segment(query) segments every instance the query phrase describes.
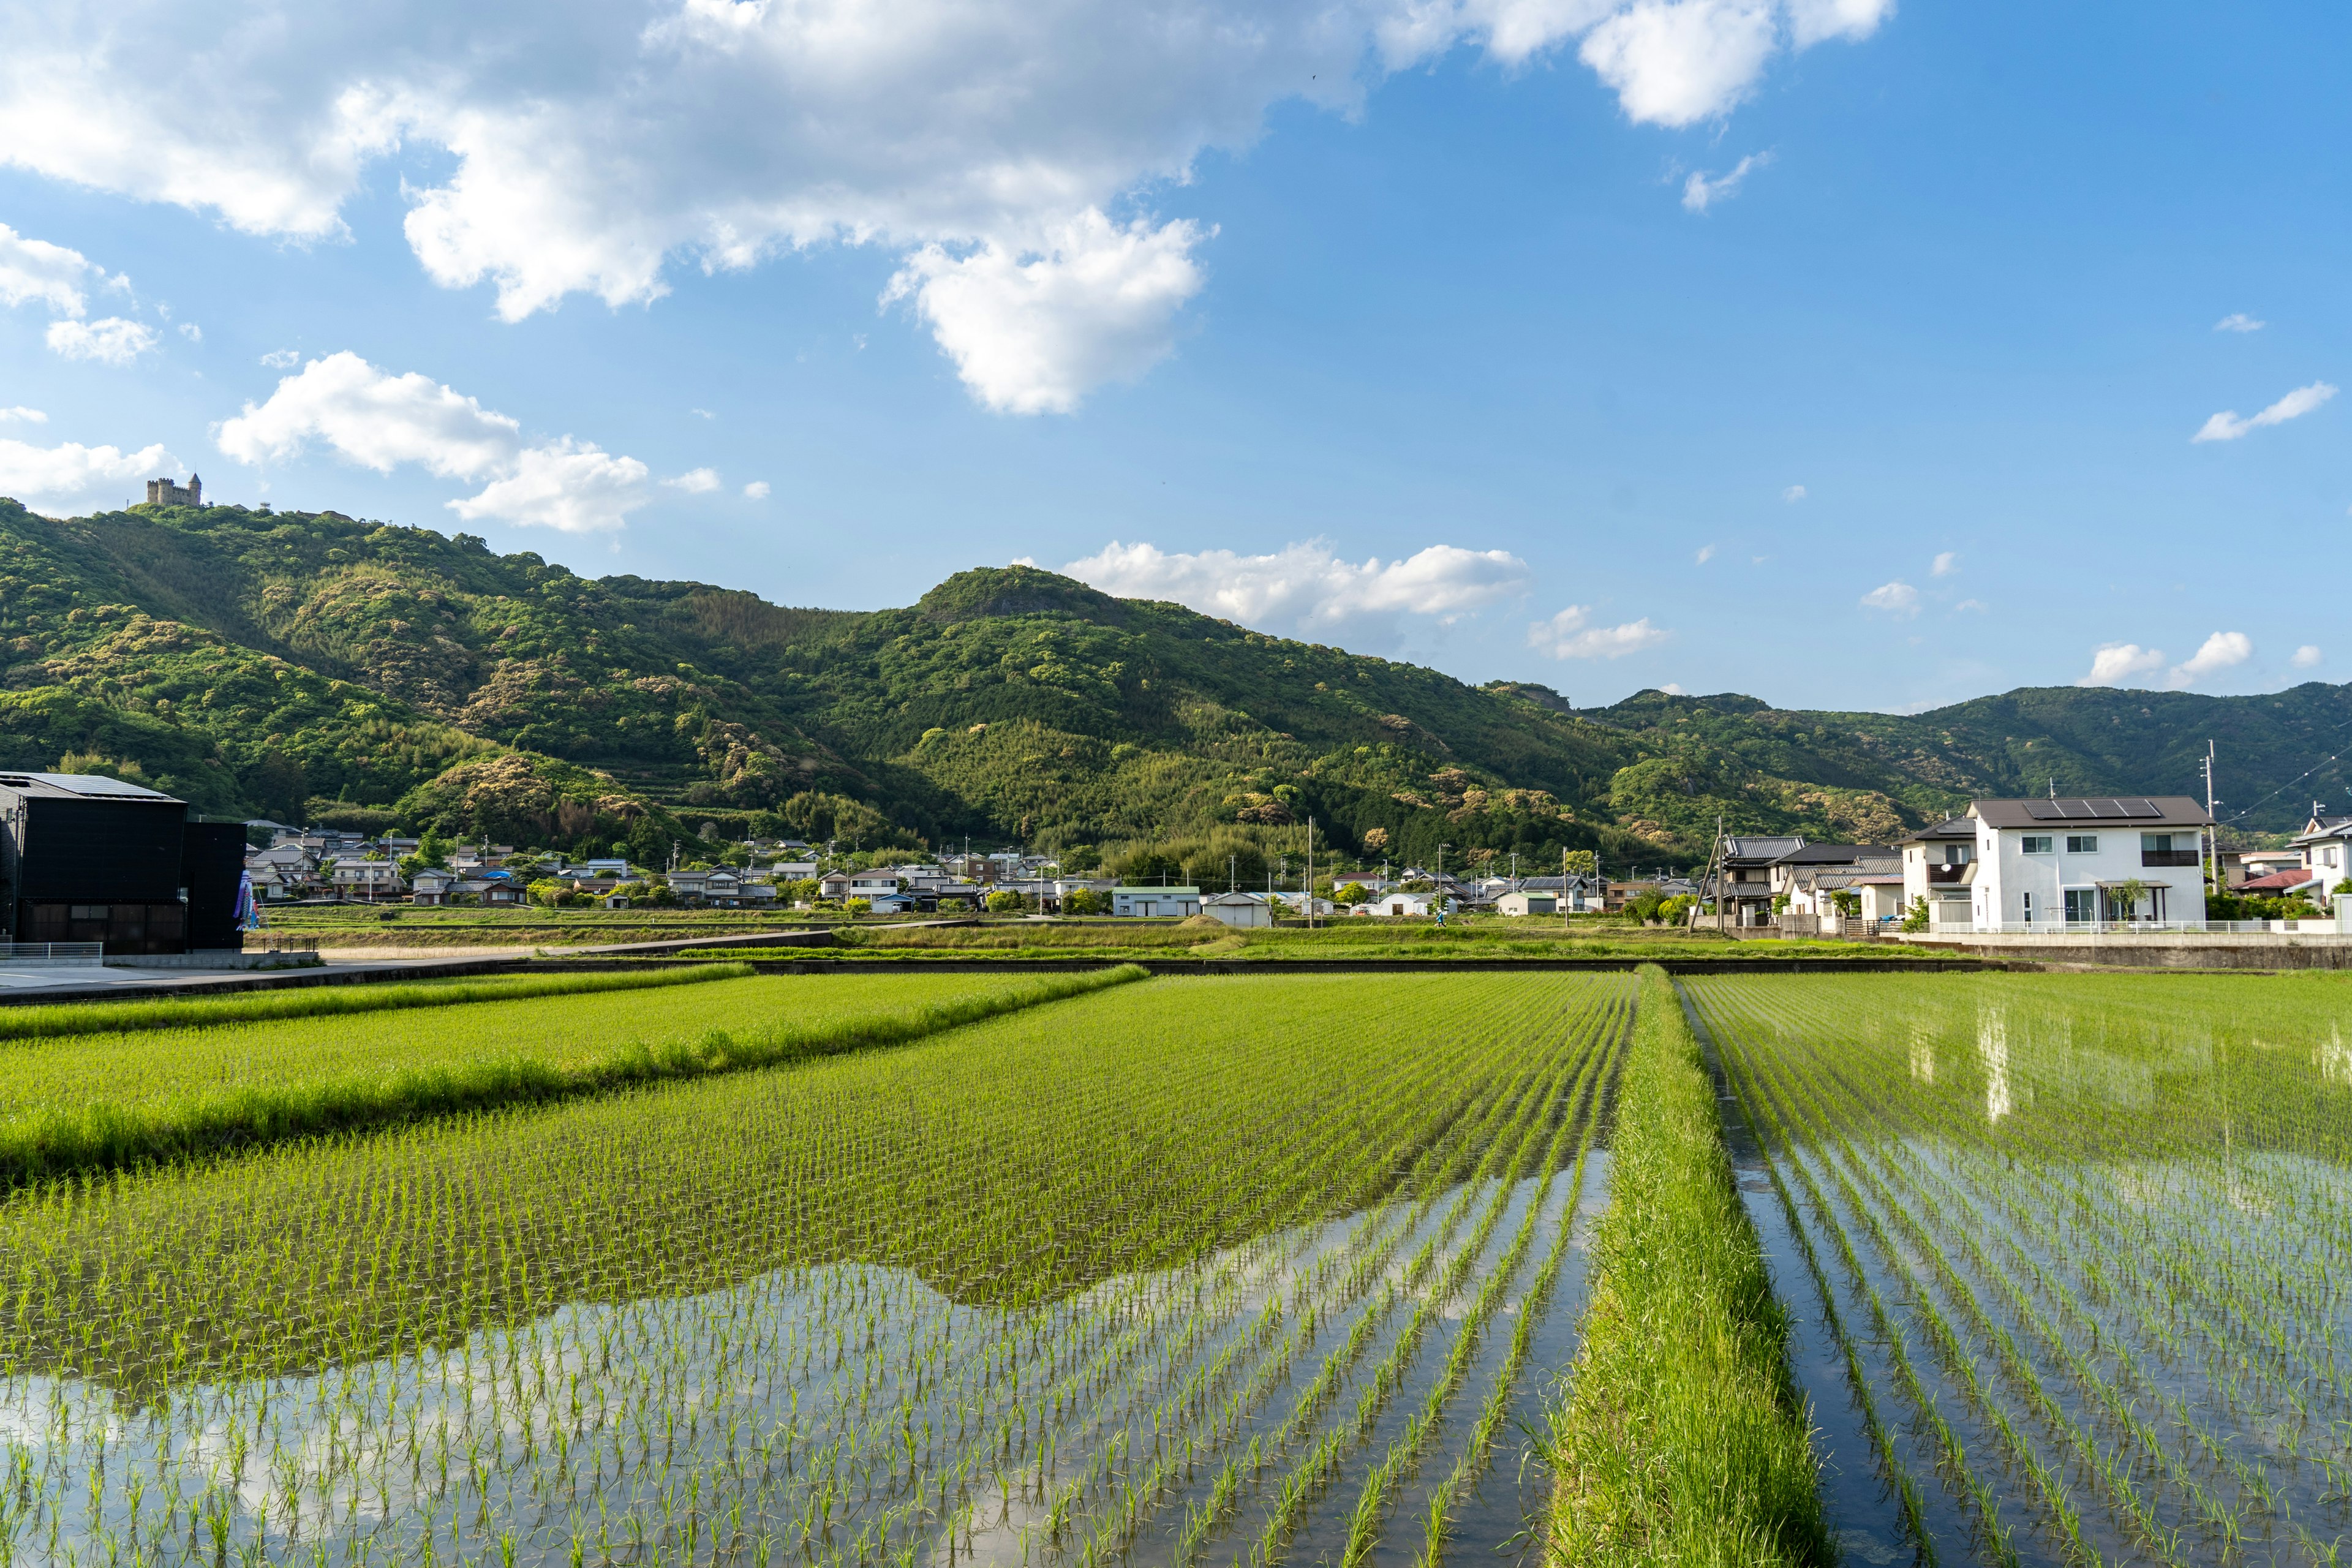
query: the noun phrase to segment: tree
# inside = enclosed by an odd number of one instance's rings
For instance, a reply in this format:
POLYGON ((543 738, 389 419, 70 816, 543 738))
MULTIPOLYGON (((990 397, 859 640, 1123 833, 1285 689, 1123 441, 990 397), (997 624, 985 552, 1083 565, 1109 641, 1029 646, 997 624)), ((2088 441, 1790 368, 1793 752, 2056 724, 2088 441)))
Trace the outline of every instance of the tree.
POLYGON ((990 912, 1003 913, 1022 911, 1025 907, 1026 901, 1023 894, 1014 890, 1000 889, 988 894, 984 905, 990 912))
POLYGON ((1851 918, 1859 916, 1861 912, 1861 899, 1859 893, 1850 889, 1834 889, 1830 896, 1833 906, 1840 915, 1851 918))
POLYGON ((860 897, 854 897, 845 900, 843 907, 845 912, 854 916, 867 914, 872 911, 872 902, 870 899, 860 897))
POLYGON ((1915 897, 1900 923, 1900 930, 1906 932, 1921 932, 1927 931, 1929 925, 1929 912, 1927 903, 1924 896, 1915 897))
POLYGON ((1334 896, 1335 901, 1351 907, 1362 905, 1370 901, 1373 896, 1360 882, 1349 881, 1339 888, 1334 896))
POLYGON ((2120 918, 2127 921, 2138 920, 2138 905, 2147 890, 2147 886, 2141 879, 2134 878, 2118 884, 2109 893, 2109 908, 2120 910, 2120 918))
POLYGON ((1076 889, 1063 896, 1061 907, 1063 914, 1083 916, 1108 913, 1109 900, 1107 895, 1087 889, 1076 889))

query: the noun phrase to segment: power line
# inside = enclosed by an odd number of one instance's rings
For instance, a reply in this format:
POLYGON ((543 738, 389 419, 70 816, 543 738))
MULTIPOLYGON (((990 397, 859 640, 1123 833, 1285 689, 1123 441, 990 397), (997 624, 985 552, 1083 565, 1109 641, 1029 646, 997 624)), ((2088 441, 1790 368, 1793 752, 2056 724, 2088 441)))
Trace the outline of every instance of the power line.
MULTIPOLYGON (((2277 795, 2294 786, 2341 759, 2352 747, 2345 747, 2302 773, 2282 784, 2252 804, 2226 820, 2232 823, 2240 821, 2277 795)), ((2352 731, 2352 725, 2347 725, 2347 731, 2352 731)))

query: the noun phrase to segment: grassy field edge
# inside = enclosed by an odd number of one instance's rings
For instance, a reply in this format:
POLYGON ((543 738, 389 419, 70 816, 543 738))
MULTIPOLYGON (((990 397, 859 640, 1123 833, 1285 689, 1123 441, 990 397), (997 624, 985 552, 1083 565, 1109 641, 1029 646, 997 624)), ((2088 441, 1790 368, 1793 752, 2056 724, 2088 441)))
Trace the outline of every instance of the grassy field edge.
POLYGON ((599 1093, 638 1085, 772 1067, 856 1050, 907 1044, 943 1031, 1149 976, 1137 966, 1122 965, 1084 974, 1047 977, 1029 985, 931 1005, 918 1011, 842 1020, 813 1027, 783 1026, 736 1034, 716 1030, 692 1040, 630 1044, 565 1067, 528 1057, 487 1058, 447 1068, 339 1077, 309 1084, 256 1087, 128 1107, 101 1100, 72 1111, 48 1110, 0 1128, 0 1187, 205 1154, 324 1133, 360 1131, 425 1117, 599 1093))
POLYGON ((1556 1479, 1548 1545, 1552 1562, 1577 1564, 1816 1564, 1833 1561, 1818 1493, 1807 1415, 1786 1362, 1787 1314, 1778 1302, 1723 1140, 1715 1089, 1669 978, 1654 965, 1641 969, 1637 1019, 1619 1088, 1608 1205, 1595 1229, 1591 1288, 1566 1404, 1553 1411, 1544 1446, 1556 1479))
POLYGON ((62 1037, 264 1021, 646 988, 747 977, 756 973, 747 963, 729 962, 660 972, 504 976, 425 984, 385 984, 149 1000, 106 1000, 0 1010, 0 1041, 54 1038, 62 1037))

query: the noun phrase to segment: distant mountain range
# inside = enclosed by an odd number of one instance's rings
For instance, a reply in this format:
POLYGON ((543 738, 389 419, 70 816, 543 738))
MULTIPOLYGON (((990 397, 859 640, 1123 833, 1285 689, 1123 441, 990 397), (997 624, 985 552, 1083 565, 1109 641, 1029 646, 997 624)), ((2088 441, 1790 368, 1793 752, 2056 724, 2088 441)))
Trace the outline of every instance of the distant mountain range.
POLYGON ((1778 710, 1748 696, 1677 697, 1651 689, 1609 708, 1579 710, 1532 682, 1471 686, 1412 665, 1261 634, 1169 604, 1121 600, 1033 567, 974 570, 948 578, 910 607, 865 613, 780 607, 738 589, 621 576, 590 581, 530 553, 497 556, 478 539, 320 514, 148 506, 59 522, 0 498, 0 766, 108 770, 145 778, 215 813, 399 825, 569 847, 625 841, 656 859, 673 840, 764 828, 845 840, 1076 844, 1244 836, 1276 841, 1309 815, 1339 848, 1407 860, 1490 850, 1555 864, 1562 847, 1598 848, 1614 866, 1697 858, 1716 827, 1880 841, 1981 795, 2203 792, 2197 766, 2209 737, 2220 744, 2224 818, 2261 832, 2296 827, 2315 797, 2344 809, 2352 688, 2315 683, 2253 698, 2075 688, 2027 688, 1914 716, 1778 710))

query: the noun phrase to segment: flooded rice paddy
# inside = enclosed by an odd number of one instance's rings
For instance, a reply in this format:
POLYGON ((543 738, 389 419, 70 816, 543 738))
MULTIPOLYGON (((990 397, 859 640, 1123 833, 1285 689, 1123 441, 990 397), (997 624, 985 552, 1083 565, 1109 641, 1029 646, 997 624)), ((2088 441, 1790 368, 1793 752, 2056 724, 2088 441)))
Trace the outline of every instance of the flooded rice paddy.
POLYGON ((572 1105, 455 1119, 168 1171, 119 1173, 16 1194, 0 1207, 0 1559, 8 1563, 996 1564, 1478 1562, 1508 1545, 1542 1499, 1518 1462, 1550 1374, 1572 1356, 1584 1231, 1605 1190, 1605 1100, 1632 995, 1630 976, 1348 977, 1151 982, 962 1030, 912 1048, 572 1105))
POLYGON ((2021 976, 1700 979, 1685 985, 1762 1150, 1752 1208, 1779 1207, 1788 1257, 1775 1261, 1780 1291, 1827 1361, 1843 1362, 1843 1390, 1813 1379, 1831 1485, 1848 1494, 1850 1557, 1972 1563, 2334 1563, 2352 1533, 2352 1068, 2344 1041, 2352 988, 2329 977, 2021 976))

